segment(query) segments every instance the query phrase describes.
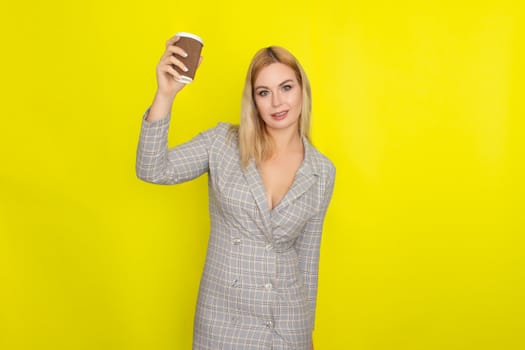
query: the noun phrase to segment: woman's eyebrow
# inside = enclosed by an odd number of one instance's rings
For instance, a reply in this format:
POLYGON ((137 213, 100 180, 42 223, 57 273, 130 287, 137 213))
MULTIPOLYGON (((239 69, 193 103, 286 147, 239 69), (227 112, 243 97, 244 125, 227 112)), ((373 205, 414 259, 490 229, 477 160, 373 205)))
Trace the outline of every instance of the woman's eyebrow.
MULTIPOLYGON (((292 79, 288 79, 279 84, 279 86, 282 86, 290 82, 294 82, 293 81, 292 79)), ((255 90, 262 89, 260 88, 268 89, 270 89, 266 86, 261 85, 256 87, 255 86, 255 90)))
POLYGON ((293 81, 292 79, 288 79, 286 80, 280 84, 278 85, 281 86, 282 86, 290 82, 294 82, 293 81))

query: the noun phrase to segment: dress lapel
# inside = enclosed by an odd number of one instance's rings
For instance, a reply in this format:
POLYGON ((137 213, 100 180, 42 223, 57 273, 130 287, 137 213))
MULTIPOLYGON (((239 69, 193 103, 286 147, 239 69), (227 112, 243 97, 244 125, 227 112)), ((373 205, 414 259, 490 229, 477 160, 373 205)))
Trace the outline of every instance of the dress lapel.
POLYGON ((311 147, 312 147, 307 139, 303 137, 303 141, 305 153, 303 162, 297 171, 292 184, 288 191, 282 199, 273 210, 280 210, 292 203, 312 186, 316 181, 317 172, 314 164, 313 153, 311 147))
POLYGON ((272 237, 270 221, 270 209, 268 205, 266 194, 266 190, 259 172, 253 160, 251 160, 246 168, 243 172, 248 185, 261 214, 262 219, 264 227, 264 233, 267 239, 271 242, 272 237))

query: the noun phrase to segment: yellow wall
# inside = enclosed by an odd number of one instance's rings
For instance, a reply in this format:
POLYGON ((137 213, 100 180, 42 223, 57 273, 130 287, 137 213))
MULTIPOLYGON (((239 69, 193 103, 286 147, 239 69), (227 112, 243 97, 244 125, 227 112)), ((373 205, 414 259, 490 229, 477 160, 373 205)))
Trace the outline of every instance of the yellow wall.
POLYGON ((316 349, 388 350, 525 349, 524 198, 524 8, 520 1, 285 1, 53 1, 5 2, 0 13, 1 53, 0 220, 0 349, 190 349, 194 304, 208 236, 206 178, 171 188, 146 184, 135 179, 134 160, 141 115, 152 99, 155 87, 155 67, 167 40, 176 30, 200 33, 206 43, 196 82, 179 94, 169 139, 173 145, 220 121, 237 122, 242 83, 249 60, 257 49, 273 43, 287 47, 299 57, 311 78, 314 97, 314 143, 335 162, 339 173, 323 239, 320 286, 315 339, 316 349))

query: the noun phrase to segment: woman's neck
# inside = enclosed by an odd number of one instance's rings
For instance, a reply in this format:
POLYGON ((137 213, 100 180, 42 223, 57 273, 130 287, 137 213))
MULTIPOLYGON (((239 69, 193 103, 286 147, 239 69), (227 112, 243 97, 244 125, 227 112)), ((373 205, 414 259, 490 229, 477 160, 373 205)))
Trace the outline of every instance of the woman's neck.
POLYGON ((288 152, 303 151, 303 145, 301 137, 297 129, 293 128, 287 128, 285 129, 267 129, 268 133, 272 139, 275 145, 275 155, 277 155, 288 152))

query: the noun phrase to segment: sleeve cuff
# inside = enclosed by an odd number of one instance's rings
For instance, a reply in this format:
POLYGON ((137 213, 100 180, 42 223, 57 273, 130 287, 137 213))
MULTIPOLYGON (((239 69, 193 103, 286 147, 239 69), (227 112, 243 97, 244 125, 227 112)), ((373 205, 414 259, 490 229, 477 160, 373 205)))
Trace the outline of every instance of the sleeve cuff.
POLYGON ((148 115, 150 108, 148 108, 144 114, 142 118, 142 122, 140 134, 140 145, 143 146, 139 148, 141 152, 148 153, 156 153, 163 149, 167 147, 167 137, 169 129, 171 115, 169 114, 164 118, 159 120, 153 121, 147 121, 146 118, 148 115))

